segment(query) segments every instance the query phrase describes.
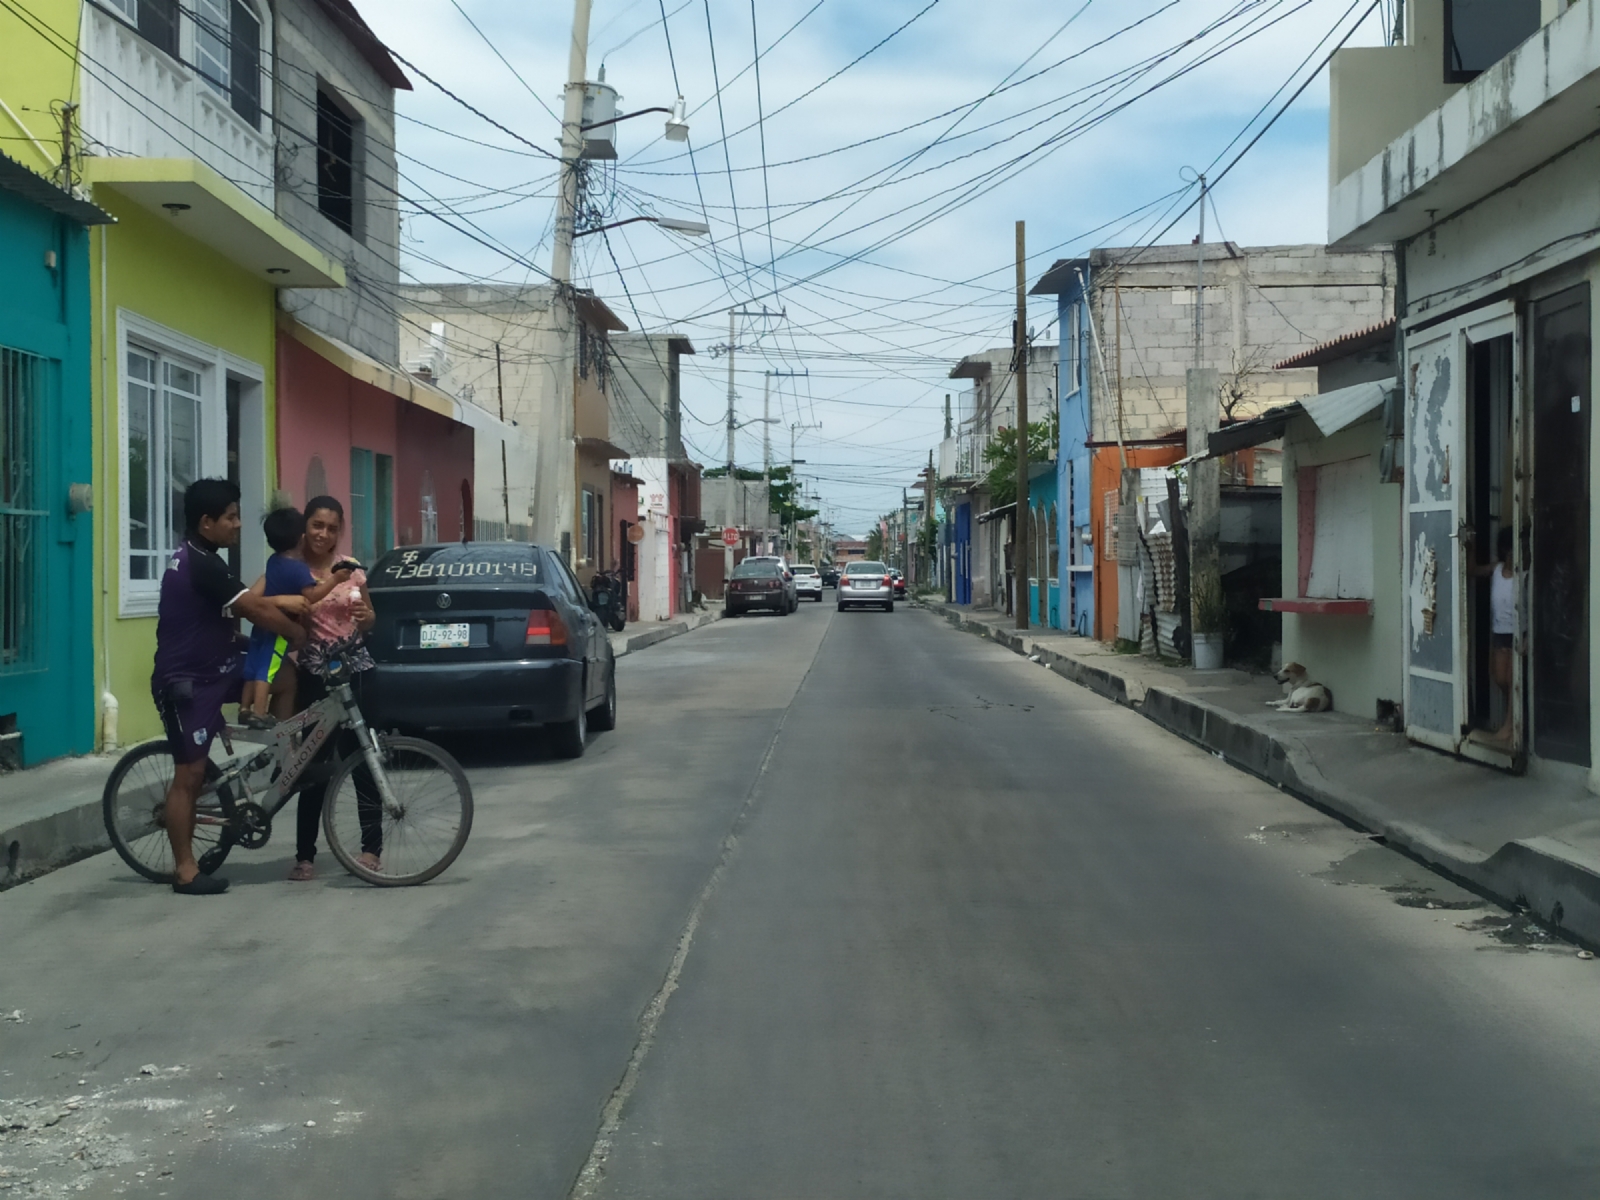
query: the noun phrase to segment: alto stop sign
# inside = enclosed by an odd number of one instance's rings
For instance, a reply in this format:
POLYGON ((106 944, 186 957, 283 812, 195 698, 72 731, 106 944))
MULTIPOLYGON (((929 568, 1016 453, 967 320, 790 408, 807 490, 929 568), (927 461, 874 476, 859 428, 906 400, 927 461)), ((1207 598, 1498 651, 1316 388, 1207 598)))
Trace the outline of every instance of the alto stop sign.
POLYGON ((725 546, 732 547, 737 545, 740 540, 738 528, 730 526, 724 528, 722 532, 722 540, 725 546))

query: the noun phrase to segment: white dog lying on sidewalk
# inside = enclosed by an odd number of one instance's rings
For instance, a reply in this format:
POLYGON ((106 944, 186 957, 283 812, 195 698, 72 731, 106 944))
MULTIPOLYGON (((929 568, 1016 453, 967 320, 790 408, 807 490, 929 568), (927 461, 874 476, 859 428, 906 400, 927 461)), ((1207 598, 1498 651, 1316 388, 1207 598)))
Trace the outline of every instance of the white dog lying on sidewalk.
POLYGON ((1287 664, 1276 674, 1275 679, 1284 686, 1285 698, 1279 701, 1266 702, 1268 707, 1287 712, 1310 712, 1331 711, 1333 704, 1331 692, 1325 685, 1311 681, 1306 668, 1300 664, 1291 662, 1287 664))

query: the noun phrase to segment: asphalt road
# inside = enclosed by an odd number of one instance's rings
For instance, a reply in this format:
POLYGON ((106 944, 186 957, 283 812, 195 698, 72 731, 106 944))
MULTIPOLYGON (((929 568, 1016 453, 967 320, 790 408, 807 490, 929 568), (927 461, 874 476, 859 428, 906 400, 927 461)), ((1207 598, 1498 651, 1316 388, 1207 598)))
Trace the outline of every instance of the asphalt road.
POLYGON ((173 898, 102 855, 0 895, 0 1017, 0 1101, 0 1195, 452 1199, 472 1197, 858 1198, 901 1197, 1592 1197, 1600 1184, 1600 964, 1529 935, 1476 897, 1037 666, 917 611, 835 613, 831 606, 722 622, 620 660, 621 723, 576 764, 551 760, 538 744, 456 743, 477 789, 478 820, 464 857, 433 885, 395 892, 354 885, 326 857, 317 883, 288 885, 288 836, 228 865, 235 891, 215 902, 173 898))

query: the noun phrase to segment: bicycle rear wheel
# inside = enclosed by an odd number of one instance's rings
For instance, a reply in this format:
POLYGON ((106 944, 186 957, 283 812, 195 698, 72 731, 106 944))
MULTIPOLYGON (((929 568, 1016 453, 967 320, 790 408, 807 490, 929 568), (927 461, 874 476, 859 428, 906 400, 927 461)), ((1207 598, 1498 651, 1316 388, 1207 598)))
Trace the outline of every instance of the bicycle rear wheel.
MULTIPOLYGON (((164 739, 140 744, 124 754, 108 779, 102 797, 103 818, 112 845, 127 865, 146 878, 159 883, 172 882, 173 857, 164 822, 165 801, 175 773, 170 748, 164 739)), ((226 824, 222 803, 215 790, 209 789, 201 794, 193 840, 196 859, 211 853, 213 869, 226 856, 227 848, 221 837, 226 824)), ((220 769, 208 759, 206 773, 208 784, 220 777, 220 769)))
POLYGON ((359 878, 378 886, 405 886, 423 883, 437 876, 457 858, 470 832, 473 816, 472 790, 459 764, 445 750, 423 739, 383 735, 379 740, 381 759, 394 801, 392 808, 380 800, 360 752, 346 757, 328 786, 323 811, 324 831, 330 850, 344 867, 359 878), (364 854, 377 855, 382 865, 377 870, 359 861, 364 854))

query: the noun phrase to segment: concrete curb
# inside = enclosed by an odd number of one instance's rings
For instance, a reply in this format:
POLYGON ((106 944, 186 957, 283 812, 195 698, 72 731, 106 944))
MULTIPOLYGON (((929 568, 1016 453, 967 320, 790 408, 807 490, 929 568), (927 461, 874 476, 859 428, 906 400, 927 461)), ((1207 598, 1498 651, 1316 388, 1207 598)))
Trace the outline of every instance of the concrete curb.
POLYGON ((0 891, 111 848, 102 817, 102 802, 97 799, 0 830, 0 848, 5 854, 4 870, 0 874, 0 891))
MULTIPOLYGON (((93 799, 0 829, 0 891, 111 848, 102 819, 102 804, 98 791, 93 799)), ((722 619, 720 608, 688 615, 627 636, 619 636, 613 643, 614 654, 619 658, 722 619)), ((108 777, 118 758, 107 756, 105 773, 108 777)), ((40 786, 48 786, 42 776, 40 786)))
POLYGON ((636 633, 619 635, 612 642, 614 656, 619 657, 686 633, 722 618, 722 611, 718 609, 709 609, 704 611, 690 614, 636 633))
POLYGON ((1381 801, 1337 784, 1325 777, 1310 753, 1292 736, 1264 729, 1206 701, 1156 687, 1143 690, 1117 674, 1061 655, 1019 633, 997 629, 941 603, 923 603, 961 630, 988 638, 1023 656, 1034 657, 1057 674, 1119 704, 1134 709, 1159 726, 1215 754, 1233 766, 1273 784, 1285 792, 1383 839, 1442 873, 1466 883, 1506 905, 1525 909, 1552 928, 1588 947, 1600 947, 1600 862, 1553 838, 1539 837, 1508 842, 1491 854, 1420 825, 1388 809, 1381 801))

